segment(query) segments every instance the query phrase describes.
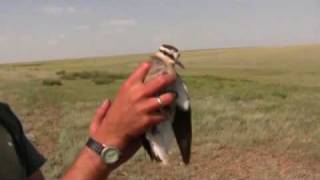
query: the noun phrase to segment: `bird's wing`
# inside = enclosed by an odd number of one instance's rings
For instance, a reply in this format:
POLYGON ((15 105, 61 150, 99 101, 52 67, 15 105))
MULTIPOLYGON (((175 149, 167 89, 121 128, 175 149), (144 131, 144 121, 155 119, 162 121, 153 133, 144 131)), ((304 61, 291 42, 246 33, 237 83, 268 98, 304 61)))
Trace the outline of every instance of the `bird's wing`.
POLYGON ((185 84, 183 82, 180 77, 178 77, 175 84, 178 96, 177 97, 176 103, 177 103, 174 121, 173 122, 173 129, 176 137, 177 143, 181 153, 184 164, 188 164, 190 160, 191 152, 192 131, 191 114, 191 109, 190 102, 187 89, 185 84))
MULTIPOLYGON (((156 56, 152 56, 150 61, 152 64, 152 65, 144 81, 146 83, 150 81, 156 77, 162 74, 166 71, 165 63, 160 58, 156 56)), ((146 134, 145 134, 141 137, 141 141, 144 149, 145 149, 149 156, 152 161, 154 160, 157 161, 161 161, 159 157, 157 156, 156 155, 152 149, 151 145, 149 141, 146 137, 146 134)))
POLYGON ((151 160, 160 161, 159 157, 157 157, 154 153, 151 148, 151 146, 148 140, 147 140, 145 135, 144 134, 141 138, 142 144, 144 148, 148 154, 151 160))

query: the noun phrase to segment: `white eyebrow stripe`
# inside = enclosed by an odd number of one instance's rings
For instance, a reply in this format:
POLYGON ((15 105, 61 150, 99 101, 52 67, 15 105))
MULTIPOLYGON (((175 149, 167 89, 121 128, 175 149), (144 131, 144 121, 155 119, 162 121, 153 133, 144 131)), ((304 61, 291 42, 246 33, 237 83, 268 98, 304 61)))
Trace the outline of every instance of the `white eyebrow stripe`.
POLYGON ((172 55, 176 60, 179 56, 179 53, 173 50, 166 48, 162 46, 158 49, 172 55))

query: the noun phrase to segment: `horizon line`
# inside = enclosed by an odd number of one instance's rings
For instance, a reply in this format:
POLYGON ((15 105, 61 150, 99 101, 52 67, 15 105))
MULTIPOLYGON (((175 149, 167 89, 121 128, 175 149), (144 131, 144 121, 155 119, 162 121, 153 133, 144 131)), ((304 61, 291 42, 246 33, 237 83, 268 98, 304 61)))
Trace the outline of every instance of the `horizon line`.
MULTIPOLYGON (((117 53, 110 55, 85 56, 60 58, 62 59, 51 58, 39 60, 34 59, 34 60, 29 59, 31 60, 26 59, 22 60, 7 60, 10 61, 14 61, 12 62, 1 62, 0 60, 0 66, 3 65, 27 64, 42 63, 52 62, 67 61, 75 61, 80 60, 91 59, 95 58, 98 59, 115 57, 128 56, 136 56, 140 55, 149 54, 153 52, 140 52, 136 53, 132 52, 133 53, 124 53, 126 54, 117 53)), ((198 48, 186 49, 182 49, 181 52, 204 51, 210 50, 233 49, 239 49, 260 48, 282 48, 287 47, 308 46, 315 46, 319 45, 320 47, 320 43, 295 43, 295 44, 275 45, 267 45, 247 46, 238 46, 207 48, 198 48)))

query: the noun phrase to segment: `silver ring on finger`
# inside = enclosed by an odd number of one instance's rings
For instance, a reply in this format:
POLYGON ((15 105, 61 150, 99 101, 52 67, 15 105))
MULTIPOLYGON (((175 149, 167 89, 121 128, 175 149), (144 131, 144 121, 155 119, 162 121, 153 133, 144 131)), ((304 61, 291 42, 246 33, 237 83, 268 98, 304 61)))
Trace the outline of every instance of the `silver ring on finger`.
POLYGON ((163 107, 163 103, 160 97, 158 97, 160 96, 156 97, 156 99, 160 106, 160 109, 164 108, 163 107))

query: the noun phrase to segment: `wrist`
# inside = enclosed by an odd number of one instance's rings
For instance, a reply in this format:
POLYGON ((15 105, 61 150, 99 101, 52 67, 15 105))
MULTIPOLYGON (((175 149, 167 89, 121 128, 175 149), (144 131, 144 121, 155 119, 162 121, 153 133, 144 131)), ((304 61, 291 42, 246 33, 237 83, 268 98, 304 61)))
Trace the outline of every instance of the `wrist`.
POLYGON ((97 132, 97 133, 92 135, 92 138, 101 143, 109 146, 113 146, 117 148, 122 152, 127 144, 128 140, 129 139, 124 136, 117 135, 114 133, 106 134, 105 132, 101 133, 97 132))
POLYGON ((111 170, 103 161, 100 156, 93 151, 89 148, 85 146, 83 150, 83 154, 85 154, 86 158, 90 159, 90 169, 91 167, 92 171, 96 171, 97 174, 104 174, 108 175, 111 171, 111 170))
POLYGON ((112 169, 112 168, 107 166, 97 154, 87 147, 84 147, 81 151, 79 155, 71 167, 65 174, 62 178, 63 180, 74 179, 80 179, 78 180, 85 179, 104 179, 111 173, 112 169))
POLYGON ((129 142, 126 138, 122 138, 111 133, 107 134, 104 131, 103 135, 98 133, 92 134, 87 143, 87 148, 93 152, 98 156, 99 156, 101 161, 107 166, 110 172, 117 168, 118 167, 124 162, 122 158, 126 156, 128 143, 129 142), (119 159, 115 158, 118 156, 119 159))

